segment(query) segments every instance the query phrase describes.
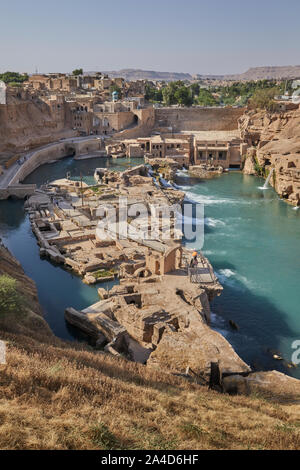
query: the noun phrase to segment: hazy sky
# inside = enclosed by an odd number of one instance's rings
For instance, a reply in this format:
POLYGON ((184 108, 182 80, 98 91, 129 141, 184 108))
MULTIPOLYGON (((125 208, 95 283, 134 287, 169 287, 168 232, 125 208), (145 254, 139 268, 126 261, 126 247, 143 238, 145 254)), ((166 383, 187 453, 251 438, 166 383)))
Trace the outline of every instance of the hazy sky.
POLYGON ((206 0, 46 0, 0 0, 0 71, 11 70, 33 72, 37 66, 39 72, 68 72, 79 66, 86 70, 117 70, 123 68, 140 68, 150 70, 211 74, 238 73, 245 71, 249 67, 267 65, 300 65, 300 0, 206 0))

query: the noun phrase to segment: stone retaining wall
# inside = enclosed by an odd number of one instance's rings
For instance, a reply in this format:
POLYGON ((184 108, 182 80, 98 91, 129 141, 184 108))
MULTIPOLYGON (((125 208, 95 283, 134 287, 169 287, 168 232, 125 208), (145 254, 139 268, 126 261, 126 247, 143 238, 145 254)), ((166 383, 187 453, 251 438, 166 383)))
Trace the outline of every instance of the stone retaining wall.
POLYGON ((150 134, 154 126, 155 120, 155 111, 153 107, 137 110, 132 111, 138 118, 138 124, 130 129, 126 129, 118 133, 114 134, 114 138, 127 139, 142 137, 147 136, 150 134))
POLYGON ((96 138, 84 141, 72 142, 63 142, 54 144, 35 151, 28 160, 24 162, 10 183, 10 186, 18 184, 37 168, 42 165, 50 162, 54 160, 58 160, 72 154, 73 152, 77 155, 79 155, 102 149, 102 140, 96 138))
POLYGON ((10 196, 15 197, 20 199, 24 199, 27 196, 33 195, 36 188, 36 184, 31 184, 25 185, 19 184, 21 185, 14 185, 10 186, 6 189, 0 189, 0 200, 8 199, 10 196))
POLYGON ((162 128, 171 127, 175 131, 228 131, 238 129, 238 119, 244 114, 244 108, 229 108, 161 108, 155 109, 155 127, 162 128))

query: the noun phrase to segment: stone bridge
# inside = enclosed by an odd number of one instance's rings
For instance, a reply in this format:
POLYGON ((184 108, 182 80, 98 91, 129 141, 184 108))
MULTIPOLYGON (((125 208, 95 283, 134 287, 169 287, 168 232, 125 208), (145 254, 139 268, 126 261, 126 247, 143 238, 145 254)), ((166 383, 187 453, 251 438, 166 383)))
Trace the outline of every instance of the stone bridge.
POLYGON ((102 139, 98 137, 94 137, 92 138, 72 139, 50 144, 29 153, 25 156, 25 160, 20 166, 17 162, 0 176, 0 199, 6 199, 11 196, 22 198, 33 193, 37 185, 24 185, 20 183, 37 168, 42 165, 65 157, 71 155, 83 155, 92 152, 98 151, 102 149, 104 144, 102 139))

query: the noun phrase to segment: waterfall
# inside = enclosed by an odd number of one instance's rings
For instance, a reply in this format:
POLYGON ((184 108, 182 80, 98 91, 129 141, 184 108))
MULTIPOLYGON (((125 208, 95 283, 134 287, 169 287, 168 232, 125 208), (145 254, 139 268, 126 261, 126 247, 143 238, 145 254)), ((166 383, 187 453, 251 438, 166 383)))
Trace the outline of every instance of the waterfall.
POLYGON ((267 178, 264 184, 263 189, 266 189, 267 188, 272 174, 274 170, 274 168, 272 168, 269 173, 267 178))
POLYGON ((170 187, 171 187, 171 184, 166 180, 162 177, 159 178, 159 179, 161 183, 165 188, 170 187))

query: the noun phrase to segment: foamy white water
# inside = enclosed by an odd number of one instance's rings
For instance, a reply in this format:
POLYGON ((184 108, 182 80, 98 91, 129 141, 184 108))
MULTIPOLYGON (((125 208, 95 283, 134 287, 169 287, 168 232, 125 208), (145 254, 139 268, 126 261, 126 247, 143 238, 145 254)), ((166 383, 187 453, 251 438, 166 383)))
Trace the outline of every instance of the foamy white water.
POLYGON ((213 195, 209 195, 197 194, 191 191, 186 191, 186 196, 189 200, 197 203, 202 204, 205 206, 226 204, 229 205, 233 205, 231 204, 238 205, 247 205, 251 204, 251 201, 242 200, 231 198, 219 198, 213 195))
POLYGON ((222 220, 209 217, 207 218, 205 218, 205 223, 206 225, 211 227, 224 226, 227 224, 222 220))

